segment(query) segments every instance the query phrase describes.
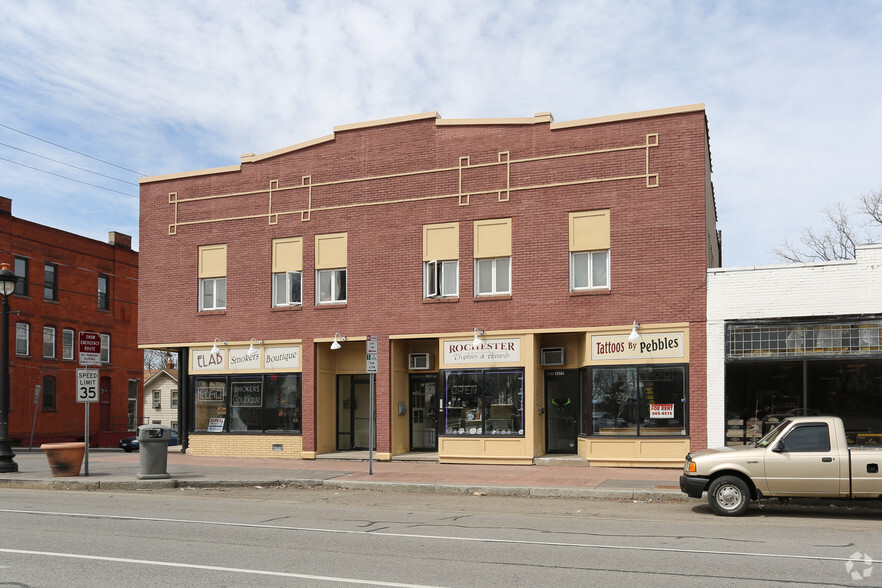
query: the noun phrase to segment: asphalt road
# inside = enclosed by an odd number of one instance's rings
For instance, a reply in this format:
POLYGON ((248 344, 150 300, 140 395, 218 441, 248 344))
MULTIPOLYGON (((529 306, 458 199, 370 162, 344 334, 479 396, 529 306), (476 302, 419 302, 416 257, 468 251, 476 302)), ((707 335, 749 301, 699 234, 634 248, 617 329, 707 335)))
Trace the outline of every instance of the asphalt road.
POLYGON ((0 585, 37 586, 337 586, 341 585, 414 586, 690 586, 823 585, 882 586, 882 512, 855 506, 818 506, 774 505, 752 510, 748 516, 734 519, 713 516, 706 505, 689 502, 649 502, 431 495, 281 488, 236 488, 219 490, 169 490, 116 493, 0 490, 0 585))

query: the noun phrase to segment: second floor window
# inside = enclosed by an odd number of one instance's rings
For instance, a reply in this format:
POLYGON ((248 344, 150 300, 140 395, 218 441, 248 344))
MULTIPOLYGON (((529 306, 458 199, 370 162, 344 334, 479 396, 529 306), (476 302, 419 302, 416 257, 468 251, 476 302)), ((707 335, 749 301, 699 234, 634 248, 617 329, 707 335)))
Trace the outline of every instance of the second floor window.
POLYGON ((200 311, 226 309, 226 278, 206 278, 199 281, 199 287, 200 291, 199 296, 200 303, 199 308, 200 311))
POLYGON ((273 273, 273 307, 299 305, 302 303, 302 274, 298 271, 289 271, 273 273))
POLYGON ((71 329, 63 329, 62 334, 62 359, 67 360, 74 360, 74 346, 75 332, 71 329))
POLYGON ((511 257, 501 257, 503 258, 485 259, 476 259, 476 295, 481 296, 488 295, 511 294, 511 257))
POLYGON ((58 268, 56 264, 48 263, 44 263, 44 300, 57 301, 58 299, 58 268))
POLYGON ((609 250, 602 251, 571 252, 570 256, 571 270, 571 291, 609 287, 609 250))
POLYGON ((445 297, 454 297, 458 295, 458 261, 437 261, 433 260, 424 262, 424 298, 445 297))
POLYGON ((317 304, 324 304, 346 302, 346 269, 317 270, 317 304))
POLYGON ((109 276, 102 274, 98 276, 98 310, 109 310, 109 302, 110 298, 109 287, 109 276))
POLYGON ((16 355, 25 356, 29 355, 29 324, 25 323, 16 323, 16 355))
POLYGON ((43 328, 43 358, 55 358, 55 335, 56 331, 54 327, 49 327, 47 326, 43 328))
POLYGON ((100 360, 102 364, 106 364, 110 363, 110 343, 111 343, 109 334, 101 334, 99 335, 101 343, 100 360))

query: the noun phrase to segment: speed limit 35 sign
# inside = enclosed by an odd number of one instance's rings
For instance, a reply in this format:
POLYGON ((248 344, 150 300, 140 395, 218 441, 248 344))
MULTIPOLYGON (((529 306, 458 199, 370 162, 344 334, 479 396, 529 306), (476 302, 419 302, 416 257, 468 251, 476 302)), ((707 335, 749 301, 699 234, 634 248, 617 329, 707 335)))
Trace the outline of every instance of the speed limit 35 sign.
POLYGON ((99 370, 93 369, 77 369, 77 381, 76 400, 80 403, 98 402, 99 370))

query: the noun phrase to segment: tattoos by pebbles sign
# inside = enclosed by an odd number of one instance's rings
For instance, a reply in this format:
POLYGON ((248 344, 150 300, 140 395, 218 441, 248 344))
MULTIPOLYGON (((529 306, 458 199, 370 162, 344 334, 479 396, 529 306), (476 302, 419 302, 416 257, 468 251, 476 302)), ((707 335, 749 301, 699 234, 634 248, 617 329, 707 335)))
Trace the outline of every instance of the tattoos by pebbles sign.
POLYGON ((300 346, 291 346, 277 347, 267 346, 262 348, 256 347, 250 355, 248 347, 225 349, 220 349, 212 354, 211 349, 196 349, 192 351, 191 372, 214 372, 230 370, 240 371, 245 370, 253 371, 258 370, 274 371, 296 370, 300 369, 300 346))
POLYGON ((448 365, 463 364, 511 363, 521 362, 520 342, 519 338, 512 339, 490 339, 482 340, 480 345, 475 346, 473 340, 453 341, 445 341, 443 345, 443 362, 448 365))
POLYGON ((638 341, 630 341, 627 335, 591 336, 591 354, 592 360, 654 359, 675 358, 685 358, 685 339, 683 331, 672 333, 661 333, 643 334, 638 341))

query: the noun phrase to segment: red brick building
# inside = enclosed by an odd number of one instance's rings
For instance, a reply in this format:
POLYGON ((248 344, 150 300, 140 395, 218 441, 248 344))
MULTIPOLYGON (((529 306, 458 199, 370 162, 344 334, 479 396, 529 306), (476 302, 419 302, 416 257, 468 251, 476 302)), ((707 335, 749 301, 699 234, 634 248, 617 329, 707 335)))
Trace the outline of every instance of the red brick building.
POLYGON ((369 360, 376 360, 376 449, 379 460, 414 451, 436 452, 444 462, 528 463, 547 453, 572 453, 594 464, 677 466, 687 450, 705 446, 705 270, 720 264, 706 119, 703 104, 617 116, 555 123, 550 113, 515 119, 447 120, 431 113, 336 127, 332 135, 261 155, 245 154, 235 166, 144 178, 141 185, 141 260, 145 268, 140 281, 139 346, 179 350, 183 441, 193 453, 313 458, 318 454, 369 448, 369 360), (369 354, 369 335, 378 336, 378 355, 369 354))
POLYGON ((128 436, 136 423, 139 379, 143 373, 143 351, 137 347, 138 253, 131 249, 131 237, 120 233, 109 232, 109 242, 105 243, 14 217, 10 198, 0 198, 0 261, 8 263, 17 276, 16 289, 10 297, 10 395, 9 436, 13 443, 28 446, 33 430, 33 445, 38 446, 44 442, 83 440, 85 436, 85 403, 76 402, 76 369, 80 367, 77 343, 81 332, 97 333, 101 342, 98 401, 90 404, 89 433, 91 446, 112 447, 122 437, 128 436), (35 405, 35 390, 40 386, 39 396, 35 405))

